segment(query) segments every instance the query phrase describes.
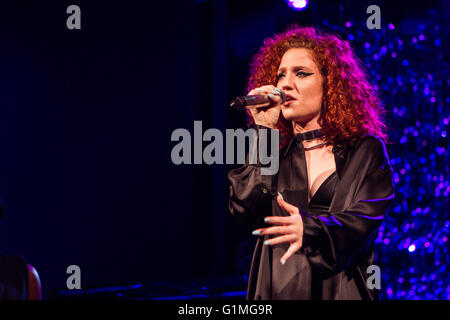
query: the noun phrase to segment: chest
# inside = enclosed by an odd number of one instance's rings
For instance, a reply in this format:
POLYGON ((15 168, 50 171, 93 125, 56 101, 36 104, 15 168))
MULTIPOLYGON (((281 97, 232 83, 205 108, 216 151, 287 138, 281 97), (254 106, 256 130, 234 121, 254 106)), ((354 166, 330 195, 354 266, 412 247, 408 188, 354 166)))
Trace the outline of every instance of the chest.
POLYGON ((308 184, 308 200, 310 200, 320 186, 336 169, 335 159, 332 150, 332 145, 327 147, 321 148, 313 150, 305 151, 305 157, 307 170, 308 184))

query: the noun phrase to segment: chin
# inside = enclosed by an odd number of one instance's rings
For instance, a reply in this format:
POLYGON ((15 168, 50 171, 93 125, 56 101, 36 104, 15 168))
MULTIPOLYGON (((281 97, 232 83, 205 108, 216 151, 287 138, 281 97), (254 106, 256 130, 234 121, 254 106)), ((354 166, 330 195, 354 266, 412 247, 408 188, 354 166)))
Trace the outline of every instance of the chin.
POLYGON ((282 107, 282 113, 283 117, 287 120, 292 121, 293 116, 294 116, 292 111, 294 111, 288 108, 284 107, 282 107))
POLYGON ((286 109, 282 109, 282 114, 285 119, 289 121, 303 121, 307 118, 309 118, 305 115, 303 115, 299 114, 293 110, 288 108, 284 108, 286 109))
POLYGON ((318 114, 306 113, 299 112, 300 110, 288 107, 282 107, 282 114, 285 119, 289 121, 293 121, 298 123, 301 124, 305 124, 311 121, 315 118, 317 117, 318 119, 319 115, 318 114))

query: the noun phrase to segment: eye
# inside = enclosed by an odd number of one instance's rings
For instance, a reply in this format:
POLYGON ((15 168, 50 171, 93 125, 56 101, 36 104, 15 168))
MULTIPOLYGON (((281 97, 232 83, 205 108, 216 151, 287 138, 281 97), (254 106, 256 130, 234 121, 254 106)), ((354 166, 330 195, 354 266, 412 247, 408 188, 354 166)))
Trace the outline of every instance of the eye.
POLYGON ((299 71, 295 74, 298 76, 304 77, 314 74, 312 73, 308 73, 303 71, 299 71))
POLYGON ((284 73, 281 73, 276 76, 276 80, 279 81, 283 76, 284 78, 284 73))

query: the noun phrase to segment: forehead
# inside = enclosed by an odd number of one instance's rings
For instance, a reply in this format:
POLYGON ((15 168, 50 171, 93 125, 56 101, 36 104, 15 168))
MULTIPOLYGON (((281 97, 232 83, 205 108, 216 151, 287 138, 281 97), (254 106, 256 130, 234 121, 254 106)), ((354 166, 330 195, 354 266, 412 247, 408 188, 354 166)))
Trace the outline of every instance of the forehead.
POLYGON ((310 49, 302 48, 293 48, 286 51, 281 60, 279 68, 287 68, 291 66, 303 66, 311 68, 315 68, 316 66, 315 62, 313 59, 313 53, 310 49))

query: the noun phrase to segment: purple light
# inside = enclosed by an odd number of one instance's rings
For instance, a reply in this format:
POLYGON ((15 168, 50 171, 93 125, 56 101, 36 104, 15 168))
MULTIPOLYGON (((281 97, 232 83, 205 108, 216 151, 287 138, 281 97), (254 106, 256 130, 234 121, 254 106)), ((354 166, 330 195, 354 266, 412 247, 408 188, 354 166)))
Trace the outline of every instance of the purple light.
POLYGON ((420 35, 419 36, 419 40, 423 41, 425 38, 426 37, 422 34, 420 35))
POLYGON ((329 216, 331 217, 319 217, 326 225, 330 226, 337 225, 342 226, 342 222, 341 224, 334 216, 329 216))
MULTIPOLYGON (((396 196, 395 195, 394 193, 384 198, 370 199, 362 199, 359 201, 368 202, 376 202, 386 200, 392 199, 396 196)), ((367 217, 369 216, 359 215, 363 217, 367 217)), ((372 216, 371 218, 373 218, 372 216)))
POLYGON ((345 25, 347 28, 351 27, 351 22, 347 21, 345 24, 345 25))
POLYGON ((306 8, 308 4, 308 0, 287 0, 289 6, 294 9, 297 10, 302 10, 306 8))
POLYGON ((397 183, 399 182, 399 178, 398 173, 394 173, 394 177, 393 175, 394 178, 394 182, 397 183))
POLYGON ((388 27, 390 30, 394 30, 395 28, 395 27, 391 22, 390 24, 389 22, 388 27))

